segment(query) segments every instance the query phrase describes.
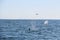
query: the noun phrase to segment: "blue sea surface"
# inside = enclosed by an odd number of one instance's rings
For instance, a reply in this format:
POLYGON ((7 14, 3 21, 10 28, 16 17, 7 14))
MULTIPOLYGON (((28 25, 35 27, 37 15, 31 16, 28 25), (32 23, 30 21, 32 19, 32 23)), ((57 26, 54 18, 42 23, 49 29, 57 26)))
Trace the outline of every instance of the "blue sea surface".
POLYGON ((46 20, 1 20, 0 18, 0 40, 60 40, 60 20, 48 20, 48 25, 45 25, 44 22, 46 20), (32 30, 31 26, 32 28, 32 23, 34 27, 35 26, 38 30, 32 30), (30 28, 30 29, 29 30, 29 28, 30 28))

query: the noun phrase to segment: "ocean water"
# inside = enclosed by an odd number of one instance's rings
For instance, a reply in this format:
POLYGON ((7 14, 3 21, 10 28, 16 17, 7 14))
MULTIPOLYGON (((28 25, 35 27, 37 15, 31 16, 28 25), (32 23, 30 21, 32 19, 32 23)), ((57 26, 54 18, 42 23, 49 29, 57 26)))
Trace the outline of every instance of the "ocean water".
POLYGON ((0 20, 0 40, 60 40, 60 20, 48 20, 48 25, 45 25, 44 22, 46 20, 0 20), (34 25, 35 29, 33 30, 32 26, 33 27, 34 25))

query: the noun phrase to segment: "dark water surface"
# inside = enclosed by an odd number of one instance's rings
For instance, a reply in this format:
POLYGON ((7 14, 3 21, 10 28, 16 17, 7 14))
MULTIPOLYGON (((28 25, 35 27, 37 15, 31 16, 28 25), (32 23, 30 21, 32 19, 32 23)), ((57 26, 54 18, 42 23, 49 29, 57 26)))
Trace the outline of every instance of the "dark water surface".
POLYGON ((46 20, 0 20, 0 40, 60 40, 60 20, 48 20, 48 25, 44 25, 44 21, 46 20), (38 30, 32 30, 31 25, 32 27, 32 23, 34 27, 35 26, 38 30), (29 30, 29 28, 30 28, 30 29, 29 30))

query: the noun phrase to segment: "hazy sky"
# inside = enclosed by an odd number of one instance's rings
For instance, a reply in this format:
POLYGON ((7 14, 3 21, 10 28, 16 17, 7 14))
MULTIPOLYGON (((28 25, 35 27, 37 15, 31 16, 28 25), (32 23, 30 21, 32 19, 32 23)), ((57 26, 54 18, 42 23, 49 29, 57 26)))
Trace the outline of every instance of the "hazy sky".
POLYGON ((11 20, 11 18, 24 19, 29 19, 27 18, 31 19, 35 18, 36 19, 47 19, 51 18, 49 19, 58 18, 60 19, 60 0, 0 0, 0 18, 10 18, 11 20), (40 15, 35 15, 37 13, 40 15))

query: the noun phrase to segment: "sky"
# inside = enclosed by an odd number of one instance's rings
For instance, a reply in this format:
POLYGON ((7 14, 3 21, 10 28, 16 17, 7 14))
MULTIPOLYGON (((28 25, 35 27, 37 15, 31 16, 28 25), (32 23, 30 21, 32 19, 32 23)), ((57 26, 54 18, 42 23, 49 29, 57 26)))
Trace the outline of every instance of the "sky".
POLYGON ((60 19, 60 0, 0 0, 0 19, 60 19), (35 14, 38 13, 38 15, 35 14))

